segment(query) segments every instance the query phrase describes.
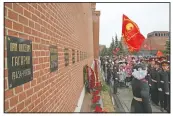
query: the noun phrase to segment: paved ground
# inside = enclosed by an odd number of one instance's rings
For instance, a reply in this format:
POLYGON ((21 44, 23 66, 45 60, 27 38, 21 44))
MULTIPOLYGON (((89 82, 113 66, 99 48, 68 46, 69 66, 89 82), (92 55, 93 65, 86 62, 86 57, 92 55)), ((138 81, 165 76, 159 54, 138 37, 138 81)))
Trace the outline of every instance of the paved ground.
POLYGON ((87 93, 86 92, 83 102, 81 109, 80 113, 81 112, 91 112, 91 98, 92 98, 91 94, 87 93))
MULTIPOLYGON (((131 88, 127 88, 123 87, 125 88, 119 88, 118 90, 118 94, 117 95, 123 106, 124 107, 125 107, 126 112, 130 112, 132 98, 133 98, 132 92, 131 88)), ((151 103, 152 111, 153 113, 160 112, 161 112, 159 107, 154 105, 151 103)))

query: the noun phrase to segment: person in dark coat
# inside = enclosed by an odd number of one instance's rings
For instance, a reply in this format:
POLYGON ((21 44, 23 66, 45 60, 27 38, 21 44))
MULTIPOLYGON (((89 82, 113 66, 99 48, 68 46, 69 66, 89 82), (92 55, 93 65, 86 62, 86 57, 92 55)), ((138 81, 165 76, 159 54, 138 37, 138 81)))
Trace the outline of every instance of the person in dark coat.
POLYGON ((160 72, 159 88, 158 91, 159 89, 159 99, 162 113, 163 111, 164 113, 164 108, 166 111, 168 107, 167 100, 171 100, 169 99, 168 99, 170 91, 169 86, 169 76, 167 71, 169 71, 169 62, 165 61, 163 61, 161 62, 162 70, 160 72))
POLYGON ((161 78, 159 77, 160 69, 160 63, 156 58, 155 63, 155 69, 153 71, 152 78, 151 76, 152 80, 152 86, 151 95, 151 99, 154 104, 158 106, 159 104, 159 99, 158 94, 159 96, 158 85, 158 78, 161 78))
POLYGON ((151 78, 153 77, 151 77, 153 73, 155 64, 155 59, 154 58, 150 58, 149 61, 147 73, 146 79, 148 80, 148 83, 150 90, 149 92, 150 94, 151 97, 152 87, 152 79, 151 78))
POLYGON ((107 69, 107 84, 109 85, 110 84, 110 80, 112 75, 111 65, 112 65, 111 59, 108 60, 107 69))
POLYGON ((133 69, 132 75, 133 75, 132 85, 133 99, 131 105, 131 112, 138 113, 151 113, 152 111, 150 102, 149 98, 150 100, 149 93, 149 88, 147 80, 145 78, 147 74, 147 68, 145 64, 139 63, 141 64, 137 64, 133 69))
POLYGON ((119 71, 117 71, 117 67, 116 63, 114 63, 113 70, 113 82, 114 80, 113 93, 116 94, 117 92, 118 84, 118 80, 119 80, 117 72, 119 71))
MULTIPOLYGON (((166 110, 169 114, 170 112, 170 94, 166 95, 167 97, 167 105, 166 103, 167 106, 166 110)), ((168 82, 169 86, 168 87, 169 89, 168 93, 170 93, 170 66, 167 71, 168 75, 168 82)), ((170 65, 170 64, 169 63, 169 65, 170 65)))

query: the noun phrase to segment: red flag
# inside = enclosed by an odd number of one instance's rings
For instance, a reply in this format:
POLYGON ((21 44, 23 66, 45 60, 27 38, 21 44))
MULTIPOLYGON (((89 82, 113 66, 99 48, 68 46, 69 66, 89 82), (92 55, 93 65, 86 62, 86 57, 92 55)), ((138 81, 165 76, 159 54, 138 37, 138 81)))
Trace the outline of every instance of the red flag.
POLYGON ((129 51, 139 51, 140 48, 142 44, 145 39, 145 37, 141 34, 139 29, 136 23, 134 22, 126 16, 123 14, 123 18, 122 29, 122 36, 124 40, 124 41, 127 45, 129 47, 129 51))
POLYGON ((163 56, 163 53, 160 51, 158 51, 157 54, 158 57, 163 56))

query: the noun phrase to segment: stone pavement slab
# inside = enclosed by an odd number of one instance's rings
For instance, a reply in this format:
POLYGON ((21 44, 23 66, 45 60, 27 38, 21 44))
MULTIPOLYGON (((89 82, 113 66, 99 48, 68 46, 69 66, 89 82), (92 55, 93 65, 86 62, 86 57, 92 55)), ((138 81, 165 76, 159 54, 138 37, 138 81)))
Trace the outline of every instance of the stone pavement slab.
MULTIPOLYGON (((125 106, 127 110, 128 108, 128 112, 130 112, 132 98, 133 98, 132 92, 131 88, 127 88, 123 87, 125 88, 118 88, 118 94, 117 95, 124 107, 125 106)), ((153 113, 160 112, 161 112, 159 107, 154 105, 151 103, 152 111, 153 113)))
POLYGON ((81 109, 80 113, 81 112, 91 112, 91 106, 92 102, 91 104, 92 95, 88 93, 86 93, 84 97, 83 103, 81 109))

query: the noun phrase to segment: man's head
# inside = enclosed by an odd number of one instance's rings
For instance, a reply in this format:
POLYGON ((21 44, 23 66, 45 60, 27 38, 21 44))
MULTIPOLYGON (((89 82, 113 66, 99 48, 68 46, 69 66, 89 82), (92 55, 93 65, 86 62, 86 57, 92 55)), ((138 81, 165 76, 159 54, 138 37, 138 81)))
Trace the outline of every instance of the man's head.
POLYGON ((156 61, 155 63, 155 67, 157 70, 160 66, 160 61, 156 61))
POLYGON ((169 69, 169 65, 171 64, 167 61, 165 60, 161 62, 161 66, 163 70, 168 71, 169 69))
POLYGON ((155 59, 154 58, 150 58, 149 60, 151 65, 155 65, 155 59))
POLYGON ((158 58, 160 62, 167 60, 167 58, 163 56, 162 56, 158 58))
POLYGON ((133 69, 133 73, 132 74, 134 77, 135 78, 139 80, 144 79, 146 77, 147 73, 147 66, 145 64, 141 63, 140 63, 136 65, 135 65, 133 69))

